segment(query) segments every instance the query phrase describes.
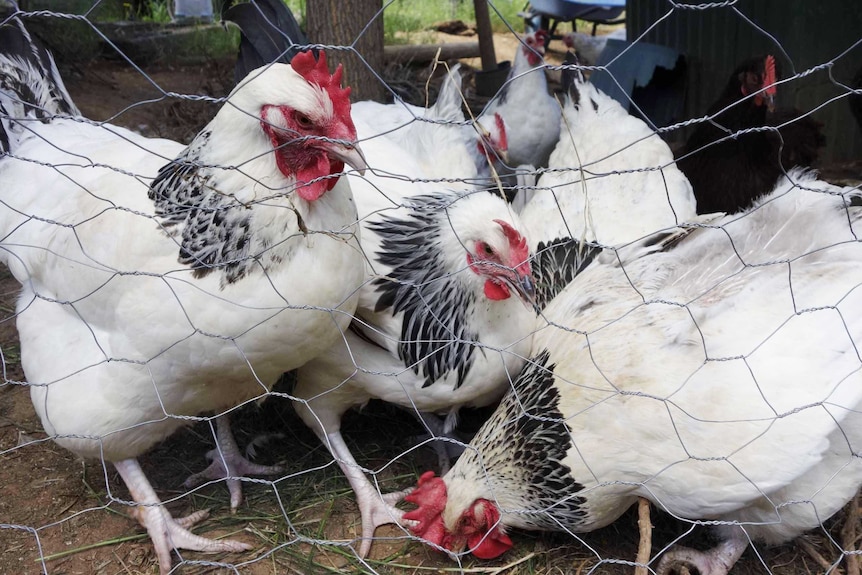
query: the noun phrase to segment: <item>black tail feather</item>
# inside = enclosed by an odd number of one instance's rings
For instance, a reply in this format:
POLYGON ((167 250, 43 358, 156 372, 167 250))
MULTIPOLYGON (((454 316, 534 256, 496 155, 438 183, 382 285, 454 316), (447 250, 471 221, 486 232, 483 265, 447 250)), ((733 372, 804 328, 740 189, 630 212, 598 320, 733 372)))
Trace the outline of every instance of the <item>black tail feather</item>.
POLYGON ((0 151, 8 153, 12 138, 10 132, 16 131, 17 124, 14 119, 26 117, 47 121, 56 115, 81 115, 65 88, 50 52, 28 32, 19 18, 13 16, 0 23, 0 151))
POLYGON ((289 63, 293 56, 301 51, 301 47, 310 43, 291 12, 281 0, 253 0, 244 3, 234 4, 234 0, 224 0, 221 15, 223 21, 231 21, 239 27, 242 33, 235 72, 235 79, 237 83, 253 70, 267 64, 274 62, 289 63))
POLYGON ((583 243, 572 238, 561 238, 546 242, 539 242, 532 260, 532 268, 536 283, 536 304, 541 310, 553 299, 581 272, 598 256, 603 252, 603 248, 587 243, 583 243))
POLYGON ((585 78, 581 70, 576 68, 580 63, 575 53, 570 50, 566 54, 563 62, 564 66, 561 72, 561 86, 564 94, 569 94, 575 102, 579 101, 579 97, 577 85, 585 82, 585 78))

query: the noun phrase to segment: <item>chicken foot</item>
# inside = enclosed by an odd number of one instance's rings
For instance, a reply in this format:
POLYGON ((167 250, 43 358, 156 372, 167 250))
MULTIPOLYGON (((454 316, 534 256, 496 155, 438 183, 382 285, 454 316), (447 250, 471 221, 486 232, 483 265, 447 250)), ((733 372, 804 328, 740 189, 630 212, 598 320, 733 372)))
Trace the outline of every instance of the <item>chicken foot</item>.
POLYGON ((444 418, 433 413, 410 411, 430 433, 415 437, 417 443, 433 439, 430 445, 434 451, 438 459, 439 475, 445 475, 451 467, 451 463, 464 452, 464 442, 456 433, 455 427, 457 422, 456 418, 451 416, 444 418))
POLYGON ((171 569, 171 549, 184 549, 205 552, 237 552, 250 550, 252 546, 242 542, 230 540, 215 541, 192 533, 187 529, 208 517, 209 512, 205 510, 196 512, 182 518, 174 519, 163 506, 136 459, 132 458, 113 463, 129 490, 131 497, 137 505, 132 514, 147 531, 153 543, 158 560, 161 574, 166 575, 171 569))
POLYGON ((721 530, 726 537, 719 545, 707 551, 700 551, 685 547, 676 547, 670 550, 663 555, 656 570, 656 575, 670 575, 678 571, 682 565, 696 568, 701 575, 727 575, 749 544, 749 540, 740 527, 730 526, 730 528, 721 530))
POLYGON ((231 431, 229 417, 226 413, 216 418, 216 448, 206 453, 206 457, 211 461, 210 465, 204 470, 188 477, 183 484, 185 488, 191 488, 210 480, 226 479, 230 495, 230 502, 231 510, 235 511, 242 501, 242 481, 238 478, 254 475, 273 475, 283 472, 283 467, 278 465, 266 466, 253 463, 242 455, 231 431))
POLYGON ((360 510, 362 526, 361 543, 358 553, 360 557, 366 557, 370 550, 375 532, 377 527, 388 524, 395 524, 405 527, 413 526, 415 522, 402 519, 405 512, 394 506, 413 490, 413 488, 385 494, 381 494, 372 484, 354 458, 339 432, 327 434, 325 441, 339 466, 347 478, 355 494, 360 510))

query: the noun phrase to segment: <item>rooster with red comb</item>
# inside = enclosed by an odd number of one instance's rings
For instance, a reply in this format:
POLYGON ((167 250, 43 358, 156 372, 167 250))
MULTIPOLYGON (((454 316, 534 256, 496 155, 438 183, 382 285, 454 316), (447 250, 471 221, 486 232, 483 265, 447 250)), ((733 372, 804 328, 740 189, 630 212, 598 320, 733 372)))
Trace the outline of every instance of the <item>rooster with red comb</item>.
MULTIPOLYGON (((341 337, 353 316, 364 275, 355 203, 343 169, 365 170, 350 112, 349 90, 340 87, 340 70, 330 75, 324 55, 298 54, 291 65, 275 64, 252 71, 229 95, 226 104, 188 146, 162 139, 149 139, 118 126, 83 119, 65 89, 50 53, 35 43, 17 17, 0 25, 0 258, 23 287, 16 314, 23 366, 34 407, 49 438, 76 454, 112 463, 123 479, 131 500, 122 501, 151 536, 162 575, 171 571, 173 549, 209 552, 241 551, 251 547, 242 541, 207 539, 189 530, 208 516, 205 510, 175 520, 162 504, 136 458, 205 411, 220 413, 266 394, 282 373, 300 366, 341 337)), ((224 416, 219 422, 219 465, 235 478, 244 467, 224 416)))
POLYGON ((499 116, 505 123, 507 133, 508 153, 507 164, 511 169, 523 165, 529 165, 535 168, 547 167, 550 155, 559 140, 561 111, 559 102, 550 94, 544 65, 545 43, 548 33, 542 29, 524 36, 515 56, 507 81, 482 112, 478 119, 489 125, 492 117, 499 116))
POLYGON ((406 500, 419 506, 403 515, 415 534, 451 553, 471 552, 481 558, 494 558, 511 549, 510 528, 585 533, 611 524, 642 496, 678 519, 708 524, 720 543, 706 551, 672 546, 653 567, 658 575, 697 570, 702 575, 726 575, 751 542, 783 543, 819 526, 855 496, 862 483, 862 364, 858 351, 862 337, 862 211, 857 206, 860 189, 835 187, 802 170, 793 170, 757 206, 745 214, 716 218, 707 225, 666 230, 592 260, 543 310, 533 339, 532 356, 491 418, 481 428, 450 471, 441 478, 426 472, 406 500), (655 252, 634 259, 626 252, 639 250, 650 245, 655 252))

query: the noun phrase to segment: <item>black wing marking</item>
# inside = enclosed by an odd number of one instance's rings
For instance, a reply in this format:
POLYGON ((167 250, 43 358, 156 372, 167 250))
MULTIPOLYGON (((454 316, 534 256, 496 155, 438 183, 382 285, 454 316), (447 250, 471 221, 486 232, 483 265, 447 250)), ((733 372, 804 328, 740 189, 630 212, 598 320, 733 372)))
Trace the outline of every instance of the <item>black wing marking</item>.
POLYGON ((381 237, 381 250, 376 254, 377 260, 393 269, 388 277, 375 279, 374 284, 380 296, 376 305, 375 312, 391 309, 393 314, 404 313, 398 355, 416 374, 425 378, 424 388, 453 371, 457 372, 456 388, 461 386, 473 362, 477 334, 468 328, 467 314, 475 299, 475 295, 466 292, 446 268, 440 248, 441 234, 452 233, 446 213, 456 195, 440 195, 412 197, 408 205, 411 209, 406 217, 386 217, 368 226, 381 237))
POLYGON ((539 309, 543 308, 573 280, 575 276, 588 266, 603 250, 599 247, 580 242, 571 238, 560 238, 547 242, 540 242, 536 248, 536 252, 532 260, 532 269, 536 284, 536 302, 539 309))
MULTIPOLYGON (((257 260, 249 255, 251 241, 251 210, 231 197, 220 193, 212 187, 212 171, 202 167, 189 148, 184 154, 162 168, 150 187, 148 195, 155 205, 155 211, 162 227, 167 233, 176 236, 181 234, 178 261, 194 269, 194 277, 201 278, 216 270, 223 271, 223 283, 231 284, 246 276, 257 260)), ((205 131, 199 134, 197 142, 208 140, 210 133, 205 131)))

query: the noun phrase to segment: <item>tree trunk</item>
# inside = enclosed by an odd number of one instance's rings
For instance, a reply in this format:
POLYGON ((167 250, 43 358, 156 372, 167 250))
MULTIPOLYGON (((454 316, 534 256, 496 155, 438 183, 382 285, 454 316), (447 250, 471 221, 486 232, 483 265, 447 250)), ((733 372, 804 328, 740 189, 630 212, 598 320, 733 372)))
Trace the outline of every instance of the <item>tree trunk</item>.
POLYGON ((342 63, 344 67, 344 85, 352 87, 352 101, 367 100, 385 101, 387 91, 382 81, 374 73, 381 74, 383 65, 383 13, 378 14, 382 6, 382 0, 308 0, 306 7, 306 33, 311 42, 318 44, 344 46, 353 46, 355 50, 327 50, 326 54, 332 70, 337 63, 342 63))

